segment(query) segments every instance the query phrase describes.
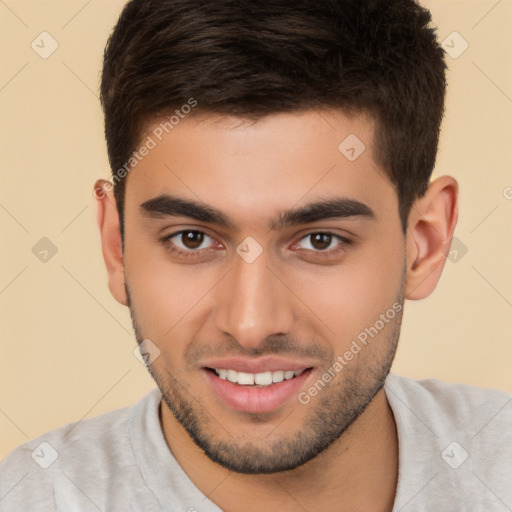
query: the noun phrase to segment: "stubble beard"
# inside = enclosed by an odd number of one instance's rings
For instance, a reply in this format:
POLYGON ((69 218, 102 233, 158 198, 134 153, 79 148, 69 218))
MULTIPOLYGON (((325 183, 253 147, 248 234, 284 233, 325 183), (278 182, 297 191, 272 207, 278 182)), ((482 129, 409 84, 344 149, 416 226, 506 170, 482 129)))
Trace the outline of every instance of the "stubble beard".
MULTIPOLYGON (((402 279, 400 291, 394 303, 403 306, 387 327, 387 337, 383 338, 384 331, 372 343, 387 347, 382 352, 374 351, 365 356, 364 364, 358 363, 359 354, 339 372, 338 379, 331 380, 318 394, 315 400, 299 407, 312 408, 309 416, 287 437, 270 442, 263 438, 257 442, 244 440, 240 437, 229 436, 219 425, 203 407, 197 397, 192 396, 185 385, 173 376, 173 371, 160 365, 157 373, 154 365, 148 366, 149 371, 161 391, 163 401, 194 442, 210 459, 227 469, 241 474, 268 474, 292 470, 315 458, 341 437, 363 412, 383 386, 391 368, 399 339, 404 300, 404 284, 402 279), (229 438, 223 440, 219 433, 229 438)), ((127 284, 126 285, 131 315, 137 341, 139 345, 145 338, 140 329, 127 284)), ((363 348, 362 352, 373 349, 369 346, 363 348)), ((262 421, 255 415, 254 422, 262 421)))

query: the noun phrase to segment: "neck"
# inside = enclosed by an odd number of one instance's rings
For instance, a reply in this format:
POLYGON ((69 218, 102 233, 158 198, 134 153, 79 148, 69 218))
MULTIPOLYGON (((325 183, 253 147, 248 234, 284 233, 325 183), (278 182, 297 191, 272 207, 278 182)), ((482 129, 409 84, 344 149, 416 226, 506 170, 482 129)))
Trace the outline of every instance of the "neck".
POLYGON ((265 475, 246 475, 232 472, 211 461, 192 440, 165 404, 161 403, 161 416, 165 439, 175 458, 199 490, 226 512, 243 511, 248 512, 259 512, 263 507, 279 505, 279 511, 296 511, 298 507, 306 510, 345 511, 387 512, 392 510, 397 483, 398 469, 398 441, 395 422, 383 389, 381 389, 364 411, 342 436, 315 458, 293 470, 265 475))

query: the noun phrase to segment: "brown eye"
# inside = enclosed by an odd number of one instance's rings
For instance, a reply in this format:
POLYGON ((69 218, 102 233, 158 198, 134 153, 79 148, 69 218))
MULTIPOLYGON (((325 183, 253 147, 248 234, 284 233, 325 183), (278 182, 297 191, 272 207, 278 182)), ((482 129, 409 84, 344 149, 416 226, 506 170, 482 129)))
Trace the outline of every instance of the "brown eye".
POLYGON ((332 235, 323 233, 317 233, 310 236, 311 244, 315 249, 320 250, 324 250, 329 247, 332 241, 332 235))
POLYGON ((180 253, 199 253, 204 250, 212 248, 215 244, 214 239, 202 231, 194 230, 183 230, 167 237, 163 240, 165 245, 176 248, 180 253))
POLYGON ((186 248, 191 249, 196 249, 201 246, 204 240, 204 233, 197 231, 184 231, 181 235, 181 241, 186 248))
POLYGON ((300 249, 306 250, 311 253, 315 253, 319 254, 324 253, 328 255, 335 253, 344 249, 351 245, 351 241, 337 234, 328 232, 312 232, 300 239, 295 245, 300 249))

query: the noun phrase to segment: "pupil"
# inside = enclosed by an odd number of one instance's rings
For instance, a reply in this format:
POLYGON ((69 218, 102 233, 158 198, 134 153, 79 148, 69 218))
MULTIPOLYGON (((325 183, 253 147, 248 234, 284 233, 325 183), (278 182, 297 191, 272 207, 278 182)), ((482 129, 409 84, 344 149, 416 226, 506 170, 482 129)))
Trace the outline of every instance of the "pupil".
POLYGON ((328 234, 319 233, 312 236, 312 244, 315 248, 319 250, 323 250, 325 249, 330 245, 332 236, 328 234))
POLYGON ((182 241, 187 248, 193 249, 198 248, 202 244, 204 237, 203 233, 192 231, 187 231, 182 234, 182 241))

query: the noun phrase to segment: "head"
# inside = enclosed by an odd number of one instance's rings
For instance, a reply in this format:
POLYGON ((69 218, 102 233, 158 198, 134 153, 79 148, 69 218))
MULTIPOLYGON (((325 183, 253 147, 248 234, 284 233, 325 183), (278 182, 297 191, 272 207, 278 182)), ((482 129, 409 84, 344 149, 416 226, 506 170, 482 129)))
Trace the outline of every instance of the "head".
POLYGON ((235 1, 133 0, 127 4, 106 47, 101 89, 108 152, 113 174, 114 191, 99 195, 99 221, 110 289, 117 300, 130 308, 138 342, 148 340, 160 353, 149 367, 173 416, 211 459, 237 472, 268 473, 295 468, 322 452, 354 423, 382 387, 396 350, 405 298, 420 299, 432 292, 440 276, 457 218, 456 183, 448 176, 429 183, 436 156, 445 95, 445 62, 427 12, 412 0, 235 1), (300 375, 265 388, 247 388, 242 374, 238 384, 228 383, 214 369, 257 373, 280 380, 280 370, 305 370, 300 375))

